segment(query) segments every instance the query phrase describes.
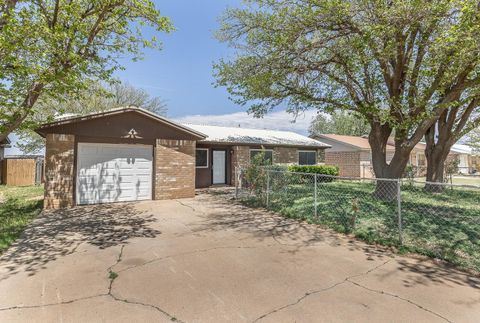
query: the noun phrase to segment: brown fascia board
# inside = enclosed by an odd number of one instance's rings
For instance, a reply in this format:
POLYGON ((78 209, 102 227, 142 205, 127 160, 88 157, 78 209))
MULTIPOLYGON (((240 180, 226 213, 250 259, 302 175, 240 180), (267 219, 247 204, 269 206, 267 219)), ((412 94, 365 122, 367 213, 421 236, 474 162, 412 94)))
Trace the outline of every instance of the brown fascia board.
POLYGON ((129 112, 135 112, 160 122, 162 122, 181 131, 189 133, 199 138, 199 140, 206 138, 206 135, 190 128, 177 123, 160 116, 141 108, 133 107, 129 107, 123 108, 114 109, 102 112, 95 113, 87 115, 63 119, 56 121, 44 124, 34 131, 43 137, 45 137, 45 132, 41 131, 55 126, 57 126, 79 122, 97 118, 106 117, 113 115, 129 112))

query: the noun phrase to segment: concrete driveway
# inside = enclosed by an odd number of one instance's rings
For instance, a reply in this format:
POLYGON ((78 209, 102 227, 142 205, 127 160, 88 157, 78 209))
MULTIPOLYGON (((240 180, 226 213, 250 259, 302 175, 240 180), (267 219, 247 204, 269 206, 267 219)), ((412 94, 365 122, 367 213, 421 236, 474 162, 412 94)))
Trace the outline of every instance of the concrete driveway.
POLYGON ((387 251, 314 226, 287 219, 259 210, 246 208, 236 204, 228 195, 203 193, 193 199, 95 206, 46 213, 29 227, 21 240, 0 258, 0 322, 158 322, 176 320, 184 322, 406 322, 478 322, 480 318, 480 279, 427 259, 396 256, 387 251))

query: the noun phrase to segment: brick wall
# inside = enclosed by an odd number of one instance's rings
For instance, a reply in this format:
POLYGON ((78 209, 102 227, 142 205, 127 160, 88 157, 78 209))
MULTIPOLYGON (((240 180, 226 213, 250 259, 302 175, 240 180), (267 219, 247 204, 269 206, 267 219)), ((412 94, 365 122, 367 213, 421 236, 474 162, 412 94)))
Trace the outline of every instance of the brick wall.
POLYGON ((46 137, 45 179, 45 191, 44 208, 48 209, 57 208, 70 207, 74 206, 74 154, 75 138, 73 135, 49 134, 46 137))
POLYGON ((275 147, 273 150, 273 160, 274 164, 294 164, 298 163, 298 150, 297 148, 285 147, 275 147))
MULTIPOLYGON (((299 148, 293 147, 273 147, 273 164, 298 164, 298 154, 299 148)), ((246 168, 250 163, 250 151, 251 147, 247 146, 233 146, 232 167, 232 185, 235 185, 235 181, 236 179, 234 174, 235 170, 235 167, 246 168)), ((317 149, 317 163, 321 164, 325 162, 325 149, 317 149)), ((307 149, 299 149, 301 150, 309 150, 307 149)))
POLYGON ((233 150, 232 163, 233 168, 238 167, 245 167, 249 165, 250 161, 250 147, 248 146, 233 146, 232 149, 233 150))
POLYGON ((339 176, 356 177, 361 177, 360 164, 360 152, 328 152, 328 150, 325 154, 325 163, 328 165, 335 165, 339 167, 339 176))
POLYGON ((168 199, 186 198, 195 196, 195 154, 196 142, 189 140, 173 140, 157 139, 155 150, 155 200, 168 199))
POLYGON ((232 176, 231 185, 235 185, 237 179, 236 168, 243 168, 248 167, 248 166, 250 162, 250 147, 248 146, 233 146, 232 148, 233 152, 231 166, 232 164, 232 176))

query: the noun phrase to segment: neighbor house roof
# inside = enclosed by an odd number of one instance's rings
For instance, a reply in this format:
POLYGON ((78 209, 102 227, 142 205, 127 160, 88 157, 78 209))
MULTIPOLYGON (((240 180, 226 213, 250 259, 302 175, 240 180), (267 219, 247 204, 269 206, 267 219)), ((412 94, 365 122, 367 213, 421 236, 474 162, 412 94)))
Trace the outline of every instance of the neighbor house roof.
MULTIPOLYGON (((364 137, 356 136, 343 135, 331 134, 322 134, 313 136, 322 139, 322 138, 327 139, 356 148, 362 150, 370 150, 370 145, 368 139, 364 137)), ((394 146, 390 145, 387 145, 387 150, 395 150, 394 146)))
POLYGON ((314 147, 329 148, 331 146, 320 141, 292 132, 286 131, 255 129, 236 127, 231 127, 203 125, 186 124, 186 126, 204 134, 207 136, 202 142, 215 143, 242 144, 263 145, 296 146, 306 147, 309 146, 314 147))
POLYGON ((455 144, 451 147, 451 151, 455 153, 462 154, 468 154, 475 155, 476 153, 473 148, 467 145, 463 144, 455 144))
POLYGON ((65 115, 57 117, 55 121, 45 124, 44 124, 35 131, 42 135, 43 135, 43 129, 66 124, 73 123, 99 118, 111 116, 127 112, 134 112, 142 115, 146 117, 168 125, 179 130, 189 133, 197 137, 202 138, 206 137, 204 134, 197 131, 181 124, 173 121, 149 111, 138 107, 131 106, 129 107, 122 107, 100 112, 90 114, 81 116, 70 114, 65 115))

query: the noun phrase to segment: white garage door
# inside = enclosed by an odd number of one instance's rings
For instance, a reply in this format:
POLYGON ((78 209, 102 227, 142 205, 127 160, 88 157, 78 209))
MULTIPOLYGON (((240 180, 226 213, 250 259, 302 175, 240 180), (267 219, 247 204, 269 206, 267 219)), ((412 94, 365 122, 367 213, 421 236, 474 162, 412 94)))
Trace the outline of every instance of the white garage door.
POLYGON ((138 145, 102 144, 84 143, 78 143, 76 195, 77 204, 93 204, 126 201, 147 200, 151 199, 152 193, 152 168, 153 150, 152 146, 138 145))

